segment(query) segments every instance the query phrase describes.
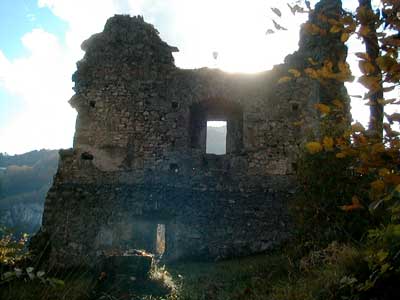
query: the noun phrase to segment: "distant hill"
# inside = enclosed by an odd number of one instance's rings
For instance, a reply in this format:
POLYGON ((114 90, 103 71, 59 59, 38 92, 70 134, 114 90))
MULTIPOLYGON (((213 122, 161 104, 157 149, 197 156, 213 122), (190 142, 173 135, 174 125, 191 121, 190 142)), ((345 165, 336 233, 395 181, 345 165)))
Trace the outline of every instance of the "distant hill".
POLYGON ((23 154, 15 155, 9 155, 1 153, 0 154, 0 167, 6 167, 12 165, 16 165, 23 166, 21 165, 31 166, 35 165, 38 161, 46 160, 50 157, 48 156, 53 156, 53 157, 58 155, 58 150, 49 150, 43 149, 41 150, 36 150, 28 152, 23 154))
POLYGON ((11 156, 4 154, 0 154, 0 226, 5 226, 14 229, 18 232, 22 232, 34 233, 40 227, 43 210, 44 202, 46 194, 52 183, 53 177, 57 169, 58 161, 58 150, 36 150, 24 154, 11 156))

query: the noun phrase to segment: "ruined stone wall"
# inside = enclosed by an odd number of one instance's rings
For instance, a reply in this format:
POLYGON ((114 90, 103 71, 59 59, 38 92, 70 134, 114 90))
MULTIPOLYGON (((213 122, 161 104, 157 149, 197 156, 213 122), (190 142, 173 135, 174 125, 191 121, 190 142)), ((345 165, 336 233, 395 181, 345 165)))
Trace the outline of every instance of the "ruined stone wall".
POLYGON ((159 225, 165 226, 165 258, 173 260, 187 257, 206 258, 223 258, 261 252, 285 240, 290 234, 286 203, 296 189, 293 177, 299 145, 305 137, 308 123, 299 127, 295 123, 305 115, 313 115, 313 104, 319 101, 319 84, 301 76, 283 87, 276 82, 282 75, 282 69, 253 75, 231 74, 212 69, 184 70, 175 67, 171 52, 177 50, 161 40, 153 26, 144 22, 142 17, 116 16, 108 20, 103 32, 93 36, 81 45, 86 53, 73 77, 76 93, 69 103, 78 111, 73 149, 62 151, 58 172, 47 197, 41 234, 48 237, 51 242, 50 258, 55 264, 68 266, 86 263, 93 264, 96 258, 109 251, 133 248, 155 252, 159 225), (205 130, 207 120, 227 120, 227 153, 223 155, 207 154, 205 150, 205 130))

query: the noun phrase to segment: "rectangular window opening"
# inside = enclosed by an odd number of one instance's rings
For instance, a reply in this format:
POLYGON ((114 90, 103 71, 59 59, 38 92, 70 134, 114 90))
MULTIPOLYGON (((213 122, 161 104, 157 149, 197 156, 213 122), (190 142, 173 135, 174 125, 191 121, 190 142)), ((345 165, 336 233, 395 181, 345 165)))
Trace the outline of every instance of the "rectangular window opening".
POLYGON ((166 249, 166 229, 165 224, 157 224, 156 243, 156 254, 161 256, 162 255, 163 255, 166 249))
POLYGON ((206 145, 206 153, 209 154, 223 155, 226 154, 226 149, 227 127, 227 121, 207 121, 206 145))

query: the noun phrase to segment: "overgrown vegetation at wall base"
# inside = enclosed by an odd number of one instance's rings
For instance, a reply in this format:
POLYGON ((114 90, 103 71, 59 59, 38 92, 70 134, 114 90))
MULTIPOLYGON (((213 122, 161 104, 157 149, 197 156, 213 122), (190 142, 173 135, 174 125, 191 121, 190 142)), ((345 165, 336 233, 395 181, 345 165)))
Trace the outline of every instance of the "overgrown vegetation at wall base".
MULTIPOLYGON (((391 126, 400 121, 398 113, 386 114, 387 122, 383 119, 384 106, 400 103, 397 99, 385 99, 385 96, 399 85, 400 65, 398 61, 399 36, 387 29, 400 31, 399 2, 390 0, 383 0, 379 16, 372 10, 371 1, 361 1, 355 14, 345 14, 340 22, 334 22, 323 16, 332 27, 325 34, 341 33, 348 35, 355 34, 363 40, 366 46, 366 52, 357 53, 363 75, 359 80, 367 90, 365 97, 371 107, 370 124, 367 130, 358 122, 346 128, 345 118, 340 118, 340 110, 344 107, 341 98, 328 103, 315 105, 320 113, 322 129, 319 135, 305 145, 306 150, 299 171, 303 192, 301 199, 293 206, 301 222, 299 240, 310 248, 335 240, 350 243, 360 249, 361 263, 342 278, 343 285, 349 288, 345 299, 393 299, 399 295, 400 269, 400 145, 399 133, 391 126), (341 132, 338 128, 345 128, 341 132)), ((321 72, 304 72, 307 76, 312 76, 325 85, 327 78, 336 78, 328 74, 335 72, 335 62, 325 62, 333 67, 321 72)), ((308 26, 315 29, 315 23, 308 26)), ((323 34, 321 30, 314 34, 323 34)))

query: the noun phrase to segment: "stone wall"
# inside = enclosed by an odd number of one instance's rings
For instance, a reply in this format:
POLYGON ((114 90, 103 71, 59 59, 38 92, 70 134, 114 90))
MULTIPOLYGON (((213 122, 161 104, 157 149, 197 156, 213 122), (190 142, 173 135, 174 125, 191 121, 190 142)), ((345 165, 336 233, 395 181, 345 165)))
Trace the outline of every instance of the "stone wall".
POLYGON ((92 264, 107 251, 123 251, 131 248, 157 252, 157 228, 165 228, 165 259, 200 258, 223 258, 262 252, 280 243, 291 235, 286 205, 296 188, 294 177, 298 148, 315 119, 313 105, 319 101, 320 85, 307 77, 300 77, 282 85, 276 83, 290 66, 284 65, 272 71, 251 75, 226 73, 213 69, 183 70, 175 67, 171 52, 177 50, 161 40, 156 29, 141 18, 117 15, 107 21, 103 32, 93 36, 81 45, 86 53, 73 77, 76 93, 69 102, 78 112, 73 149, 61 151, 59 169, 46 200, 42 229, 38 236, 48 237, 51 243, 50 260, 59 266, 70 266, 85 263, 92 264), (227 153, 223 155, 207 154, 205 150, 206 138, 206 124, 208 120, 227 120, 227 153), (296 122, 307 116, 310 121, 299 127, 296 122))

